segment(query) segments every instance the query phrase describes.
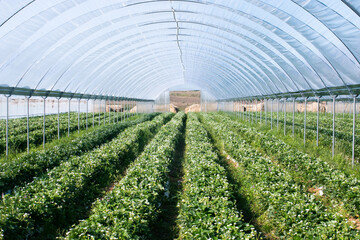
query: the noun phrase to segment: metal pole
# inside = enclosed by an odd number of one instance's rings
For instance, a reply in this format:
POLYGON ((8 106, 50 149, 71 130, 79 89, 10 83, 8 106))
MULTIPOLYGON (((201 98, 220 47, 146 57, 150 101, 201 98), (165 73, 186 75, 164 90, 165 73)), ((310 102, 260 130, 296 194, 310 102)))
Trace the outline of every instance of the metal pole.
POLYGON ((267 99, 264 99, 264 103, 265 117, 265 125, 267 125, 267 103, 268 103, 267 99))
POLYGON ((80 100, 82 99, 79 99, 78 102, 78 134, 80 130, 80 100))
POLYGON ((93 103, 93 123, 92 124, 94 129, 95 123, 95 101, 96 101, 94 98, 93 103))
MULTIPOLYGON (((254 119, 254 115, 252 110, 251 118, 251 122, 253 125, 254 119)), ((253 111, 254 109, 254 100, 251 101, 252 109, 253 111)))
POLYGON ((116 106, 117 112, 116 111, 117 116, 117 124, 119 121, 119 103, 120 102, 116 101, 116 104, 117 108, 116 106))
POLYGON ((305 96, 305 102, 304 117, 304 147, 306 144, 306 120, 307 106, 307 99, 305 96))
POLYGON ((255 100, 255 122, 257 125, 257 100, 255 100))
POLYGON ((107 101, 105 98, 104 105, 104 127, 106 123, 106 101, 107 101))
POLYGON ((57 107, 57 114, 58 112, 57 116, 58 114, 57 119, 58 117, 57 121, 58 119, 58 126, 56 127, 58 127, 57 131, 58 129, 57 133, 58 131, 58 139, 60 139, 60 98, 56 99, 58 100, 57 105, 58 109, 57 107))
POLYGON ((98 124, 100 127, 101 123, 101 99, 99 99, 100 103, 99 104, 99 113, 98 124))
POLYGON ((68 106, 68 137, 70 134, 70 111, 71 99, 69 99, 68 106))
POLYGON ((344 116, 346 104, 344 100, 343 102, 343 118, 344 120, 344 116))
POLYGON ((45 124, 46 120, 45 114, 46 116, 46 98, 47 97, 43 98, 43 149, 45 149, 45 134, 46 128, 45 124))
POLYGON ((88 105, 89 99, 87 99, 86 104, 86 130, 88 130, 88 105))
POLYGON ((284 107, 283 105, 284 119, 284 137, 286 134, 286 100, 284 97, 284 105, 283 103, 284 107))
POLYGON ((262 122, 262 113, 261 100, 260 103, 260 125, 262 122))
POLYGON ((295 116, 295 98, 293 98, 293 113, 292 128, 292 134, 294 138, 294 130, 295 116))
POLYGON ((278 98, 277 100, 277 130, 279 130, 279 104, 280 100, 278 98))
POLYGON ((113 100, 113 123, 117 122, 116 121, 115 114, 116 116, 115 107, 115 100, 113 100))
POLYGON ((9 127, 9 97, 11 96, 6 96, 6 104, 7 108, 6 113, 6 159, 8 159, 9 152, 9 148, 8 143, 9 143, 8 139, 9 137, 9 133, 8 135, 9 131, 8 129, 9 127))
POLYGON ((332 157, 334 157, 335 151, 335 103, 336 99, 335 101, 336 96, 333 96, 333 128, 332 143, 332 157))
POLYGON ((111 100, 108 101, 109 109, 109 124, 111 124, 111 100))
POLYGON ((27 97, 27 153, 29 153, 29 103, 30 97, 27 97))
POLYGON ((271 99, 271 129, 273 129, 273 99, 271 99))
POLYGON ((316 141, 316 145, 319 146, 319 111, 320 99, 318 96, 317 101, 317 130, 316 141))
POLYGON ((352 166, 354 166, 355 152, 355 129, 356 125, 355 127, 356 121, 356 96, 353 96, 353 133, 352 150, 352 166))

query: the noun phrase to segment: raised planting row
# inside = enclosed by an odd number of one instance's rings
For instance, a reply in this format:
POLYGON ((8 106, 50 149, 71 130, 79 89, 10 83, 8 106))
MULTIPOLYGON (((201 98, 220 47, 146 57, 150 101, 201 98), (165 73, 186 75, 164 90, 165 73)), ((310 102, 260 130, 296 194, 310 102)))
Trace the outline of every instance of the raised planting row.
POLYGON ((52 146, 44 151, 42 150, 33 151, 28 154, 25 153, 14 159, 4 160, 0 163, 0 193, 2 193, 12 189, 13 187, 33 180, 33 178, 39 176, 72 156, 81 155, 88 151, 93 149, 117 136, 122 131, 128 127, 151 119, 157 114, 151 114, 149 115, 145 115, 138 119, 132 121, 98 127, 91 131, 87 131, 78 137, 69 141, 65 138, 61 139, 58 144, 52 146))
MULTIPOLYGON (((341 153, 346 156, 350 159, 352 156, 352 133, 345 133, 341 131, 336 130, 335 133, 336 145, 335 143, 336 150, 335 148, 335 153, 341 153)), ((319 128, 319 146, 331 151, 332 143, 332 123, 328 125, 329 129, 319 128)), ((306 140, 311 142, 315 144, 317 132, 316 131, 316 126, 310 125, 307 120, 306 135, 306 140)), ((303 122, 299 124, 297 122, 294 129, 295 135, 302 139, 304 135, 304 124, 303 122)), ((292 131, 292 117, 290 121, 286 121, 286 132, 290 134, 292 131)), ((360 145, 356 143, 355 148, 355 159, 360 159, 360 145)), ((283 131, 283 120, 279 120, 280 125, 279 128, 280 131, 283 131)), ((273 119, 273 128, 276 129, 276 119, 273 119)), ((355 138, 355 142, 360 142, 360 139, 357 135, 355 138)), ((230 114, 234 119, 236 115, 238 119, 238 115, 235 114, 230 114)), ((270 122, 268 118, 267 126, 270 128, 270 122)), ((337 123, 338 128, 343 127, 337 123)), ((264 118, 262 121, 263 125, 265 123, 264 118)), ((240 117, 241 121, 244 118, 240 117)))
POLYGON ((251 239, 256 237, 256 230, 249 224, 244 222, 242 214, 237 211, 235 204, 232 198, 230 185, 226 177, 226 172, 224 168, 217 163, 218 157, 208 136, 206 131, 197 118, 196 114, 188 114, 186 134, 186 144, 184 170, 183 192, 181 198, 178 220, 180 230, 179 239, 251 239))
POLYGON ((125 177, 115 184, 114 188, 103 198, 95 202, 92 208, 90 216, 79 224, 73 227, 66 235, 66 239, 143 239, 151 236, 151 225, 155 220, 158 214, 160 206, 165 196, 165 186, 168 181, 169 166, 173 158, 176 144, 180 137, 184 123, 185 113, 178 113, 168 124, 164 126, 149 144, 144 151, 128 169, 125 177))
MULTIPOLYGON (((264 157, 245 141, 239 132, 236 132, 231 126, 241 127, 242 126, 221 115, 216 122, 209 114, 203 114, 204 121, 217 141, 221 141, 226 152, 233 161, 237 163, 232 165, 238 174, 237 179, 240 179, 242 188, 241 190, 250 205, 252 210, 257 217, 257 222, 268 235, 271 238, 298 239, 358 239, 360 236, 354 225, 350 223, 345 215, 338 211, 338 208, 334 208, 323 203, 320 197, 308 192, 305 184, 297 182, 289 172, 276 162, 268 158, 264 157)), ((280 152, 283 150, 276 144, 272 147, 279 149, 276 151, 280 152)))
MULTIPOLYGON (((15 153, 24 151, 27 147, 27 133, 19 133, 15 132, 9 133, 9 137, 8 141, 10 153, 15 153)), ((86 121, 82 120, 78 126, 78 120, 76 115, 72 114, 70 125, 70 129, 69 127, 67 118, 62 118, 59 128, 60 136, 67 135, 68 131, 71 133, 77 130, 86 129, 86 121)), ((33 131, 29 132, 29 143, 30 147, 34 147, 43 144, 43 129, 42 124, 43 124, 41 119, 35 123, 31 123, 31 125, 38 126, 33 131)), ((46 127, 45 132, 45 138, 46 142, 58 138, 58 131, 57 120, 50 125, 46 127)), ((0 154, 4 153, 6 149, 6 138, 2 137, 0 140, 0 154)), ((92 118, 89 118, 88 127, 92 127, 92 118)), ((102 113, 102 120, 104 116, 102 113)), ((84 113, 82 116, 84 117, 84 113)), ((26 129, 26 122, 25 127, 26 129)))
POLYGON ((218 120, 222 122, 225 121, 232 130, 241 133, 244 140, 255 145, 265 153, 273 158, 283 166, 294 176, 305 184, 308 189, 322 189, 325 198, 326 198, 330 201, 335 201, 339 204, 344 206, 348 213, 354 217, 358 218, 360 213, 360 183, 359 179, 340 170, 334 168, 322 159, 310 157, 310 156, 293 148, 270 134, 265 134, 258 131, 254 128, 245 126, 240 123, 233 121, 226 117, 218 116, 218 120))
MULTIPOLYGON (((9 125, 8 129, 9 133, 9 136, 13 135, 17 135, 27 133, 27 118, 19 118, 17 119, 9 119, 9 125)), ((35 130, 42 130, 43 126, 43 116, 29 117, 29 131, 30 133, 35 130)), ((50 115, 46 115, 46 119, 45 124, 46 128, 51 127, 57 126, 58 122, 58 114, 52 114, 50 115)), ((80 118, 80 123, 85 122, 86 125, 86 113, 82 113, 78 116, 78 113, 70 112, 70 123, 76 123, 76 126, 78 121, 78 117, 80 118)), ((60 125, 68 125, 68 113, 60 113, 59 116, 59 121, 60 125)), ((6 122, 3 120, 1 120, 0 127, 0 139, 5 138, 6 130, 6 122)), ((92 113, 88 113, 88 125, 91 126, 93 121, 92 113)), ((95 117, 95 124, 99 119, 99 115, 97 112, 95 117)), ((104 113, 100 113, 100 120, 104 118, 104 113)))
POLYGON ((4 239, 53 239, 60 229, 66 229, 79 219, 83 218, 92 202, 101 195, 102 189, 110 184, 117 175, 121 173, 128 164, 139 155, 146 144, 165 123, 170 120, 173 115, 169 113, 155 117, 152 121, 145 122, 126 129, 113 140, 97 149, 80 156, 71 157, 69 160, 65 161, 42 176, 21 188, 17 188, 13 193, 3 196, 0 206, 0 231, 4 239))

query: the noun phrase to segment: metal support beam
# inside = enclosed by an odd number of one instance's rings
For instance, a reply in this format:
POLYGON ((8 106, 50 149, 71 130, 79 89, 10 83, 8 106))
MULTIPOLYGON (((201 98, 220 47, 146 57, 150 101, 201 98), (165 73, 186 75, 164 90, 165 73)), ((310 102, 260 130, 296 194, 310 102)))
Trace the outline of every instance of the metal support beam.
POLYGON ((57 124, 58 122, 57 127, 58 139, 60 139, 60 98, 58 98, 57 101, 57 124))
POLYGON ((78 134, 80 130, 80 103, 81 99, 78 99, 78 134))
POLYGON ((260 102, 260 124, 262 124, 262 114, 261 101, 260 102))
POLYGON ((106 101, 108 100, 105 100, 104 103, 104 127, 106 123, 106 101))
POLYGON ((68 138, 70 134, 70 110, 71 100, 69 97, 68 108, 68 138))
POLYGON ((93 103, 93 120, 92 125, 94 129, 95 123, 95 101, 96 101, 94 98, 93 103))
POLYGON ((255 122, 257 125, 257 100, 255 100, 255 122))
POLYGON ((305 97, 305 102, 304 117, 304 147, 306 144, 306 122, 307 118, 306 120, 307 106, 307 97, 305 97))
POLYGON ((284 98, 283 108, 284 118, 284 137, 286 134, 286 98, 284 98))
POLYGON ((355 152, 355 136, 356 124, 355 126, 356 122, 356 96, 353 96, 353 134, 352 138, 353 136, 352 143, 352 166, 354 166, 355 152))
POLYGON ((29 153, 30 146, 28 145, 30 145, 29 140, 29 119, 30 111, 29 107, 30 97, 27 97, 27 153, 29 153))
POLYGON ((268 100, 266 99, 264 99, 264 103, 265 117, 265 125, 267 125, 267 106, 268 100))
POLYGON ((295 98, 293 98, 293 112, 292 127, 292 134, 294 138, 294 134, 295 120, 295 98))
POLYGON ((11 96, 6 96, 6 159, 8 159, 9 151, 9 97, 11 96))
POLYGON ((316 136, 316 145, 319 146, 319 113, 320 103, 320 99, 318 96, 317 101, 317 129, 316 133, 317 131, 316 136))
POLYGON ((98 119, 98 123, 99 127, 101 124, 101 99, 98 101, 100 101, 99 104, 99 114, 97 115, 99 115, 98 119))
POLYGON ((45 149, 45 143, 46 139, 45 141, 46 135, 46 97, 44 97, 43 100, 43 149, 45 149))
POLYGON ((281 100, 277 99, 277 130, 279 130, 279 105, 280 101, 281 100))
POLYGON ((335 108, 336 100, 336 96, 333 96, 333 127, 332 142, 332 157, 334 157, 335 151, 335 108))
POLYGON ((86 102, 86 130, 88 130, 88 107, 89 99, 87 99, 86 102))
POLYGON ((109 109, 109 124, 111 124, 111 100, 108 101, 109 109))
POLYGON ((273 129, 273 99, 271 99, 271 129, 273 129))

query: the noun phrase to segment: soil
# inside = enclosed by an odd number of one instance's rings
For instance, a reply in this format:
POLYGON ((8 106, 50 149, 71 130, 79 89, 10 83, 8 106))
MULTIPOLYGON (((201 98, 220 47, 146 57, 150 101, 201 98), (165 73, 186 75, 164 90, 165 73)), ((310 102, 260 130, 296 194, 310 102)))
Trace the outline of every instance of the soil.
POLYGON ((200 91, 171 91, 170 94, 170 103, 177 108, 182 111, 185 111, 185 107, 186 108, 194 104, 200 104, 200 95, 201 95, 200 91))

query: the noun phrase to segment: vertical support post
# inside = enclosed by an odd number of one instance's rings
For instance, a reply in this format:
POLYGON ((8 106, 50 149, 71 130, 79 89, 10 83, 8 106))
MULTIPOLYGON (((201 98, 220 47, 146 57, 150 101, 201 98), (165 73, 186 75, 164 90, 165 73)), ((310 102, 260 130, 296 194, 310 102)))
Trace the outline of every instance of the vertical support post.
POLYGON ((273 129, 273 99, 271 99, 271 129, 273 129))
POLYGON ((60 98, 56 99, 58 100, 57 103, 57 116, 58 114, 57 118, 58 122, 57 120, 58 123, 57 126, 58 124, 57 129, 58 135, 58 139, 60 139, 60 98))
POLYGON ((116 103, 114 99, 113 102, 113 123, 116 123, 116 118, 115 117, 116 113, 115 106, 116 103))
MULTIPOLYGON (((261 100, 260 103, 260 125, 262 122, 262 113, 261 100)), ((264 102, 263 100, 262 102, 264 102)))
POLYGON ((78 102, 78 134, 80 130, 80 100, 82 99, 79 99, 78 102))
POLYGON ((106 101, 107 101, 105 98, 104 105, 104 127, 106 123, 106 101))
POLYGON ((88 105, 89 99, 87 99, 86 102, 86 130, 88 130, 88 105))
POLYGON ((109 124, 111 124, 111 100, 108 101, 109 109, 109 124))
POLYGON ((284 118, 284 136, 286 136, 286 98, 284 98, 283 108, 284 118))
POLYGON ((336 96, 333 96, 333 127, 332 142, 332 157, 334 157, 335 151, 335 110, 336 96))
POLYGON ((353 96, 353 134, 352 138, 353 136, 352 143, 352 166, 354 166, 355 152, 355 132, 356 124, 355 126, 356 122, 356 96, 353 96))
POLYGON ((116 106, 117 113, 116 111, 117 119, 117 124, 119 121, 119 101, 116 101, 116 104, 117 108, 116 106))
POLYGON ((45 140, 46 122, 45 124, 46 120, 46 116, 45 118, 46 112, 46 97, 44 97, 43 100, 43 149, 45 149, 45 140))
POLYGON ((254 119, 254 112, 253 114, 254 110, 254 100, 251 101, 252 108, 253 112, 252 110, 251 118, 251 122, 253 125, 254 119))
POLYGON ((277 99, 277 130, 279 130, 279 107, 280 99, 277 99))
POLYGON ((257 125, 257 100, 255 100, 255 122, 257 125))
POLYGON ((101 99, 99 99, 100 103, 99 101, 99 113, 98 124, 100 127, 101 123, 101 99))
POLYGON ((305 97, 305 102, 304 117, 304 140, 303 138, 304 142, 304 147, 306 144, 306 122, 307 118, 306 120, 307 106, 307 97, 305 97))
POLYGON ((96 101, 94 98, 93 103, 93 120, 92 125, 94 129, 95 123, 95 101, 96 101))
POLYGON ((292 134, 294 138, 294 132, 295 118, 295 98, 293 98, 293 112, 292 127, 292 134))
POLYGON ((9 138, 8 140, 9 136, 9 97, 11 96, 6 96, 6 107, 7 105, 6 110, 6 159, 8 159, 9 151, 9 138))
POLYGON ((346 104, 344 100, 343 102, 343 118, 344 120, 344 116, 346 104))
POLYGON ((267 103, 268 103, 267 99, 264 99, 264 103, 265 117, 265 125, 267 125, 267 103))
POLYGON ((68 107, 68 138, 70 134, 70 112, 71 98, 69 98, 68 107))
POLYGON ((30 114, 29 109, 29 105, 30 97, 27 97, 27 153, 29 153, 29 116, 30 114))
POLYGON ((321 98, 317 97, 317 123, 316 138, 316 146, 319 146, 319 113, 320 103, 320 99, 321 98))

